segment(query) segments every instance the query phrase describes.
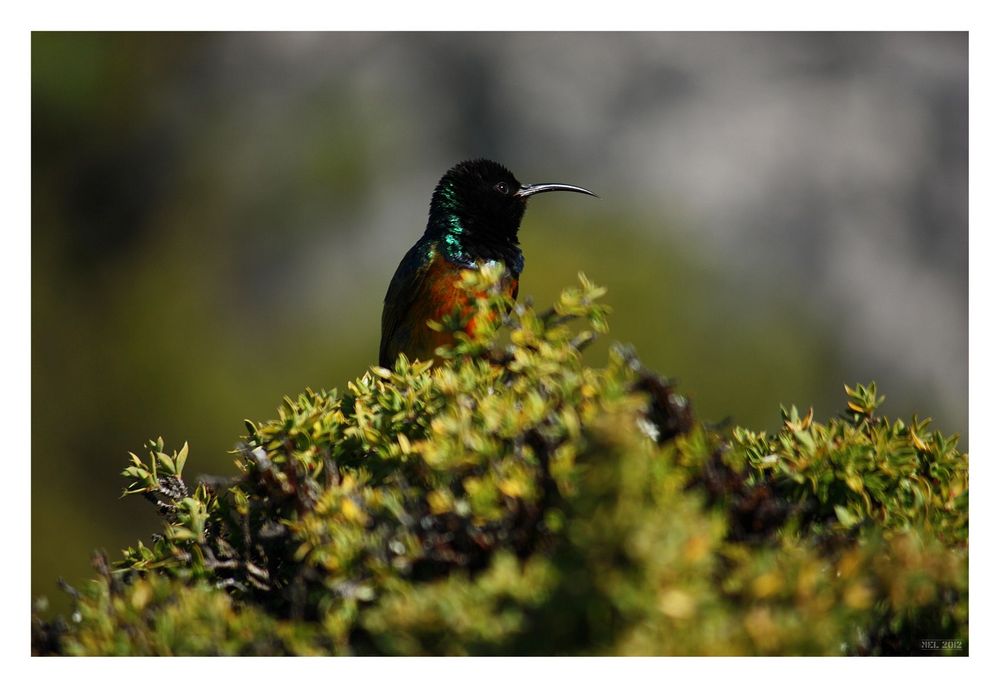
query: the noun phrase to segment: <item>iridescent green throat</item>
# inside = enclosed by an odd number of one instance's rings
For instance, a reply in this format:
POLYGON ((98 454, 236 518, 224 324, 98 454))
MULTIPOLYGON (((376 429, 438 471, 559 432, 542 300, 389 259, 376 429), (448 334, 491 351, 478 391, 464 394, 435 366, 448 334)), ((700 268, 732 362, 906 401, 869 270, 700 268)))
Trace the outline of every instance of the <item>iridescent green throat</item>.
POLYGON ((523 258, 516 239, 518 218, 506 223, 504 217, 492 217, 493 208, 468 207, 466 199, 460 200, 458 191, 451 181, 443 181, 436 190, 432 199, 428 224, 424 237, 434 242, 443 256, 452 263, 472 268, 481 260, 498 260, 504 262, 515 275, 519 273, 523 265, 523 258))
POLYGON ((463 244, 463 230, 456 220, 455 226, 456 230, 448 229, 441 238, 440 243, 442 252, 447 259, 454 263, 465 264, 470 265, 474 262, 463 244))
POLYGON ((455 188, 452 184, 444 184, 438 189, 433 198, 428 226, 428 233, 439 237, 441 251, 447 259, 455 263, 470 264, 474 262, 468 251, 464 241, 468 233, 457 211, 459 202, 455 188))

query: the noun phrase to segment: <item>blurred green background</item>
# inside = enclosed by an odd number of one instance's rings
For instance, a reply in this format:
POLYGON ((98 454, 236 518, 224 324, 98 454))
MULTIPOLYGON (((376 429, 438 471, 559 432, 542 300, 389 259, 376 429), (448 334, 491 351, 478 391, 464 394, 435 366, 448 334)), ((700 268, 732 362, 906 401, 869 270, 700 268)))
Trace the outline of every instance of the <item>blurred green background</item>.
MULTIPOLYGON (((376 362, 382 297, 398 260, 423 230, 430 193, 443 171, 462 158, 485 156, 500 160, 525 182, 560 181, 591 187, 601 200, 556 194, 533 200, 520 233, 527 260, 520 293, 545 305, 581 271, 610 290, 612 338, 633 343, 646 365, 677 379, 703 418, 774 429, 778 403, 814 406, 821 417, 840 410, 843 383, 878 380, 893 415, 931 414, 945 431, 966 433, 968 413, 967 34, 160 34, 33 33, 32 43, 32 589, 64 610, 57 577, 76 583, 89 576, 89 553, 99 546, 113 553, 155 530, 155 509, 140 500, 118 501, 127 454, 159 434, 173 447, 190 442, 189 473, 229 473, 243 418, 269 419, 282 396, 306 387, 340 387, 376 362)), ((588 354, 600 362, 606 345, 588 354)))

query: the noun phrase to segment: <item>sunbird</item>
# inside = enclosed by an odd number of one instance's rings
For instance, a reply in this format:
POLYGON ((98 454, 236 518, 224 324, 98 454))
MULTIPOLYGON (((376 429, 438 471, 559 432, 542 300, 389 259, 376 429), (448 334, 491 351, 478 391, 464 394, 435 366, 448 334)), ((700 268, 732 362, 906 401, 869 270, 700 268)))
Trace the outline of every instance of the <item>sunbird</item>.
MULTIPOLYGON (((583 187, 560 183, 521 184, 507 168, 492 160, 476 159, 459 163, 447 171, 437 185, 431 198, 428 221, 424 233, 402 258, 388 287, 382 314, 379 366, 392 369, 399 354, 404 353, 411 359, 429 360, 435 357, 435 349, 452 341, 451 332, 432 330, 426 323, 430 320, 439 322, 466 302, 467 296, 459 288, 462 270, 477 269, 484 264, 499 263, 502 267, 501 289, 516 300, 520 275, 524 266, 524 257, 518 242, 518 231, 530 196, 551 191, 568 191, 597 196, 583 187)), ((471 319, 465 328, 471 335, 478 327, 471 319)))

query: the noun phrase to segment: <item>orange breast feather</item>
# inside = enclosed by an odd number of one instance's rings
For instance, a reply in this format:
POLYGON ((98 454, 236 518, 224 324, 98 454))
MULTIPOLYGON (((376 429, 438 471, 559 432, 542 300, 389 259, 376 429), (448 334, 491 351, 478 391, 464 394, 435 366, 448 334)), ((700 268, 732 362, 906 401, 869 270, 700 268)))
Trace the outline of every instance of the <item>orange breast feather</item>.
MULTIPOLYGON (((413 306, 415 312, 411 314, 414 330, 407 352, 408 355, 425 360, 431 358, 435 349, 440 346, 449 344, 453 341, 449 331, 436 332, 425 325, 428 320, 440 322, 457 310, 464 316, 470 316, 475 307, 469 300, 469 295, 463 292, 460 286, 461 274, 464 268, 445 259, 440 255, 436 255, 429 266, 421 287, 421 291, 413 306)), ((508 295, 516 297, 519 280, 506 272, 501 286, 508 295)), ((464 329, 471 337, 481 325, 475 318, 470 318, 464 329)), ((484 295, 476 294, 477 298, 484 295)))

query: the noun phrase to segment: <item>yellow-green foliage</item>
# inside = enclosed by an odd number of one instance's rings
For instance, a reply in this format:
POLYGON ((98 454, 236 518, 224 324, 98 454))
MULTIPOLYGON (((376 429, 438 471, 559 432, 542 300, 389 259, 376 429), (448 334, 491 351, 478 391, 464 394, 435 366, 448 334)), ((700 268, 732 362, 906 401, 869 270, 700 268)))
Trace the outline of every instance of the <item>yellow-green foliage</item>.
POLYGON ((584 279, 547 312, 509 302, 493 288, 497 275, 488 270, 465 276, 480 310, 512 309, 490 331, 459 339, 436 366, 399 359, 394 370, 375 368, 348 385, 345 393, 309 390, 283 403, 275 420, 252 424, 237 452, 238 476, 189 485, 182 476, 188 447, 168 455, 162 440, 150 443, 148 460, 132 457, 127 493, 141 493, 155 502, 166 520, 163 533, 124 552, 121 562, 78 596, 72 620, 35 624, 36 650, 76 654, 921 654, 924 639, 954 639, 957 653, 967 653, 968 458, 925 421, 891 421, 878 416, 875 385, 849 389, 846 413, 825 423, 782 408, 783 429, 774 436, 741 428, 721 433, 693 422, 685 401, 622 346, 611 346, 604 368, 585 367, 579 351, 607 326, 601 291, 584 279))

